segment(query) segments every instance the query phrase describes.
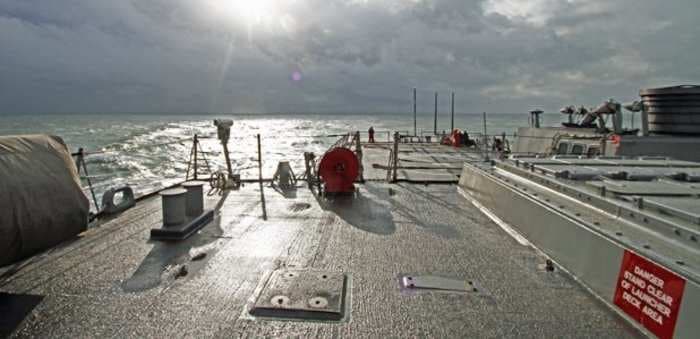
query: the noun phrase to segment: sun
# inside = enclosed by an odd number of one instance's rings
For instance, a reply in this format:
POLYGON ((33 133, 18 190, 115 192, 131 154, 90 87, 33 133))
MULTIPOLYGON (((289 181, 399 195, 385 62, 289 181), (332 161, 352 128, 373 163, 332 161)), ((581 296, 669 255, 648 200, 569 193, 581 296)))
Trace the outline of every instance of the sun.
POLYGON ((210 0, 211 8, 218 14, 228 17, 242 20, 249 24, 259 24, 269 22, 279 17, 279 5, 277 0, 210 0))

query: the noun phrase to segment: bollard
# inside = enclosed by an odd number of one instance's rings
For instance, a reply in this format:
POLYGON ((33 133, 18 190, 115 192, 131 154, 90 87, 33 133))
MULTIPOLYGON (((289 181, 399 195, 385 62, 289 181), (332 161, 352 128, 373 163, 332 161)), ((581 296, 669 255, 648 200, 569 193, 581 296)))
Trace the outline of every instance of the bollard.
POLYGON ((194 217, 198 216, 203 213, 204 202, 203 201, 203 188, 204 182, 200 181, 190 181, 182 184, 186 191, 186 215, 190 217, 194 217))
POLYGON ((181 188, 175 188, 161 191, 160 193, 162 200, 163 226, 169 226, 181 224, 185 222, 186 212, 186 190, 181 188))

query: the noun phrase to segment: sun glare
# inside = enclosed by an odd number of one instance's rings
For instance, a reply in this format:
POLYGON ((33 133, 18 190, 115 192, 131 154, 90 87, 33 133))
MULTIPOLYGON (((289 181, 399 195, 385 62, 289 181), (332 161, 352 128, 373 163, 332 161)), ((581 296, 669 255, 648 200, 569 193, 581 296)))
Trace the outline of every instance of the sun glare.
POLYGON ((211 3, 213 10, 222 15, 233 18, 237 18, 242 20, 249 24, 257 24, 269 22, 279 17, 279 1, 273 0, 211 0, 211 3))

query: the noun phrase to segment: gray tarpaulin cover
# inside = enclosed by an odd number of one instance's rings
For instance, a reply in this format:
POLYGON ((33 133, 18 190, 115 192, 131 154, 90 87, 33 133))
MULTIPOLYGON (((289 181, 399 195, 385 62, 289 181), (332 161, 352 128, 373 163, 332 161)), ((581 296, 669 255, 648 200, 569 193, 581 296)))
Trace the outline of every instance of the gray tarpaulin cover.
POLYGON ((65 144, 59 137, 43 135, 0 136, 0 266, 6 265, 55 245, 78 234, 86 229, 90 204, 81 189, 75 164, 65 144))

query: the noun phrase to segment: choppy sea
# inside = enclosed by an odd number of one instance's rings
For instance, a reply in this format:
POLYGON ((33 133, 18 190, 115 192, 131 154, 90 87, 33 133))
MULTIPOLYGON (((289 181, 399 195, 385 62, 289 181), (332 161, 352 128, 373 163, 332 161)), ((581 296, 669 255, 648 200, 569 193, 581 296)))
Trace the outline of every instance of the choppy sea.
MULTIPOLYGON (((303 152, 310 151, 321 155, 338 137, 326 137, 358 130, 364 133, 372 125, 377 132, 376 139, 387 140, 392 131, 413 132, 413 113, 405 114, 328 114, 175 115, 161 114, 80 114, 8 115, 0 116, 0 135, 7 135, 40 133, 61 136, 72 152, 82 147, 90 154, 86 159, 87 168, 99 200, 103 192, 111 187, 129 184, 140 195, 184 180, 193 136, 200 136, 205 155, 213 170, 225 170, 225 163, 221 145, 216 138, 216 128, 213 124, 213 119, 230 119, 234 121, 229 146, 234 172, 240 173, 242 178, 257 178, 257 148, 256 135, 260 133, 262 142, 263 176, 267 178, 273 175, 278 162, 282 160, 290 161, 295 170, 303 170, 303 152)), ((527 125, 527 113, 517 114, 487 114, 486 124, 487 134, 513 133, 518 127, 527 125)), ((479 114, 455 114, 455 127, 475 135, 484 131, 483 116, 479 114)), ((420 114, 417 121, 418 133, 433 133, 433 114, 420 114)), ((449 130, 451 118, 444 114, 439 117, 438 131, 449 130)), ((557 115, 545 116, 545 120, 559 121, 557 115)))

